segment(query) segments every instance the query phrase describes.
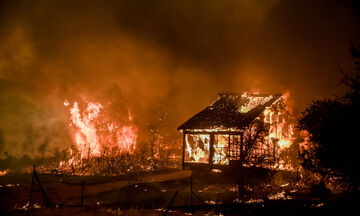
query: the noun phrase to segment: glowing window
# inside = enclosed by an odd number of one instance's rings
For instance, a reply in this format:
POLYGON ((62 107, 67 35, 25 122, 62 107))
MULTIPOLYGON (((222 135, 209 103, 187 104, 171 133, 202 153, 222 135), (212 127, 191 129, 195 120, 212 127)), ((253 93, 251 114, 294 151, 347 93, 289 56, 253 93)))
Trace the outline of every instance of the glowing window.
POLYGON ((209 163, 210 147, 210 135, 208 134, 186 134, 185 139, 185 155, 184 162, 201 163, 209 163))
POLYGON ((213 164, 219 164, 224 165, 229 164, 228 152, 229 150, 229 135, 215 135, 214 138, 215 138, 214 143, 214 147, 213 164))

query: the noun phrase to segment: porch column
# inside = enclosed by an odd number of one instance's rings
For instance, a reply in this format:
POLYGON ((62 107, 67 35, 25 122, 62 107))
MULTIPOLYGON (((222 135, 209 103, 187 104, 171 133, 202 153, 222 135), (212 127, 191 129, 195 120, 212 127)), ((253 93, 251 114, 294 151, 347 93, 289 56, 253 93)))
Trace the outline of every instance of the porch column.
POLYGON ((213 164, 214 147, 214 135, 212 132, 210 135, 210 150, 209 161, 209 165, 212 166, 213 164))
POLYGON ((182 166, 184 170, 184 166, 185 154, 185 148, 186 142, 185 138, 186 134, 184 129, 183 134, 183 140, 182 144, 183 142, 182 155, 182 166))
POLYGON ((240 161, 243 161, 244 160, 243 156, 244 158, 243 148, 243 144, 244 146, 243 141, 243 133, 241 133, 240 136, 240 161))

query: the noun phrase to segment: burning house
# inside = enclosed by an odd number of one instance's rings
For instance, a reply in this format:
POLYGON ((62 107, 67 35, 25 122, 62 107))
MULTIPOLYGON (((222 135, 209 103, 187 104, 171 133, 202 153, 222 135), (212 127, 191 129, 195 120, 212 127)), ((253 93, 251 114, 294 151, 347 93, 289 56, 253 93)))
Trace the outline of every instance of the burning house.
POLYGON ((279 161, 280 150, 289 147, 291 143, 292 127, 287 121, 287 114, 284 97, 279 94, 245 94, 219 94, 217 100, 200 112, 189 119, 178 128, 183 134, 183 140, 182 161, 184 169, 191 169, 196 167, 221 168, 239 163, 243 165, 254 165, 255 163, 270 164, 274 164, 279 161))

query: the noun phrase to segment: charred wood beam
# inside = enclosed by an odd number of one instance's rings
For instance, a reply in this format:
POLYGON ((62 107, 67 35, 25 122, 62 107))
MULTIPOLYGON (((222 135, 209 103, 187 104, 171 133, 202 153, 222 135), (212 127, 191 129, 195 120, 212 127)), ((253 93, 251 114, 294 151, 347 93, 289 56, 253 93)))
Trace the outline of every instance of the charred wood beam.
POLYGON ((210 148, 209 163, 211 167, 213 164, 214 148, 214 139, 215 141, 214 136, 214 134, 210 134, 210 148))
POLYGON ((186 134, 184 131, 183 135, 183 139, 182 154, 182 166, 184 170, 185 166, 184 167, 185 164, 185 160, 184 162, 185 158, 185 147, 186 143, 185 136, 186 138, 186 134))

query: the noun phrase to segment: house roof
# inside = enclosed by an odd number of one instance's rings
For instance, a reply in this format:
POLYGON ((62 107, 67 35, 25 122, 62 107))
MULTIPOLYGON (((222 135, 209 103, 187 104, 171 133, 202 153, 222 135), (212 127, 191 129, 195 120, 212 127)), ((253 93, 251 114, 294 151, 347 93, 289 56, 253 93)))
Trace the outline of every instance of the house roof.
POLYGON ((281 94, 219 94, 217 100, 207 107, 202 111, 192 117, 180 126, 179 126, 178 130, 191 129, 226 129, 230 128, 235 129, 242 129, 248 125, 266 109, 264 108, 271 106, 275 101, 281 97, 281 94))

